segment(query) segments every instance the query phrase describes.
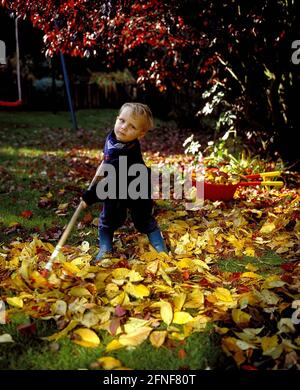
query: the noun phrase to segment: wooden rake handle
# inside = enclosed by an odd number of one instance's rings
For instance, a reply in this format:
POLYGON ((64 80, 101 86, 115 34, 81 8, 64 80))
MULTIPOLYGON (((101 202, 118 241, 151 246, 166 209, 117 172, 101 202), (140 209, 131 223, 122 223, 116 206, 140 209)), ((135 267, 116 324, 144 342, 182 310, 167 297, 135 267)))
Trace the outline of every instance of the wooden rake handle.
MULTIPOLYGON (((72 230, 81 212, 85 207, 85 202, 81 201, 75 211, 72 217, 64 231, 50 258, 45 267, 46 270, 49 271, 52 269, 52 266, 55 259, 64 245, 72 230)), ((97 169, 95 175, 88 188, 89 189, 95 184, 102 175, 103 162, 102 162, 97 169)))

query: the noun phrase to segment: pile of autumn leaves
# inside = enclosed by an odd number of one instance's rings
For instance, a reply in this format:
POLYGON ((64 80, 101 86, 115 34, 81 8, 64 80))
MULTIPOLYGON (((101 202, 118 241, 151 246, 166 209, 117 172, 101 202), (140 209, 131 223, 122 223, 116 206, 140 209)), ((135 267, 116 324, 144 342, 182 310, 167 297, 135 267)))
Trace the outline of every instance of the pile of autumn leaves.
MULTIPOLYGON (((252 188, 240 190, 233 202, 217 202, 205 201, 204 207, 197 211, 186 211, 180 206, 167 209, 165 201, 158 201, 158 220, 171 251, 169 255, 156 253, 149 245, 147 239, 139 234, 134 234, 128 245, 135 250, 129 260, 118 256, 105 259, 99 266, 90 266, 91 254, 96 250, 84 241, 80 247, 65 247, 55 263, 52 271, 47 280, 40 275, 54 248, 50 243, 43 242, 37 237, 30 242, 14 242, 0 250, 2 299, 5 303, 7 319, 12 318, 16 312, 21 311, 32 318, 55 319, 59 331, 47 339, 56 340, 62 337, 71 337, 74 342, 86 347, 97 347, 101 342, 97 334, 100 329, 106 330, 113 338, 105 347, 106 357, 99 360, 103 368, 120 368, 121 363, 109 357, 112 350, 137 346, 148 339, 153 346, 159 348, 170 340, 184 340, 194 332, 203 332, 209 322, 222 337, 222 348, 227 355, 232 357, 238 366, 246 369, 267 368, 300 368, 299 352, 300 348, 299 326, 297 316, 300 305, 300 268, 296 260, 300 254, 299 244, 300 234, 299 207, 300 197, 296 190, 252 188), (271 250, 286 260, 280 269, 265 273, 244 258, 256 258, 271 250), (233 258, 239 258, 244 267, 244 272, 221 272, 217 261, 229 261, 233 258)), ((121 241, 121 236, 117 234, 117 240, 121 241)))

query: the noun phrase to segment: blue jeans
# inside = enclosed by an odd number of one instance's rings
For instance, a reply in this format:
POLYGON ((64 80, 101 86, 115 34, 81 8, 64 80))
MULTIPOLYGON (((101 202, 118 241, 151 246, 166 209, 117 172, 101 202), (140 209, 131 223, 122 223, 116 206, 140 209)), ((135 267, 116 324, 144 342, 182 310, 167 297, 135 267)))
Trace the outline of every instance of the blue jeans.
POLYGON ((127 216, 127 211, 129 210, 135 227, 139 232, 147 234, 152 232, 158 227, 155 219, 152 214, 153 208, 153 203, 152 199, 140 199, 134 200, 130 199, 122 200, 108 199, 103 202, 103 207, 100 216, 99 226, 99 230, 104 229, 112 233, 117 229, 123 225, 126 220, 127 216))

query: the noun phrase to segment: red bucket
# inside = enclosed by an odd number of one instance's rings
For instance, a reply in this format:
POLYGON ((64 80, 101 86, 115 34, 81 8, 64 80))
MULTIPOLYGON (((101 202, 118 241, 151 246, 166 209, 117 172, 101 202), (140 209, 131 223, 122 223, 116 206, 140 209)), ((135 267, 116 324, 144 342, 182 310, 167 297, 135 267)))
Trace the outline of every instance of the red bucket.
MULTIPOLYGON (((281 187, 285 184, 281 181, 250 181, 248 182, 240 182, 236 184, 216 184, 212 183, 204 182, 204 199, 207 199, 215 201, 220 200, 228 201, 233 199, 237 187, 248 186, 260 186, 260 185, 281 187)), ((198 197, 201 197, 201 191, 198 192, 198 197)), ((199 189, 202 188, 200 184, 199 189)))
POLYGON ((237 184, 233 185, 234 184, 215 184, 204 182, 204 199, 207 199, 215 201, 218 200, 222 200, 227 201, 233 199, 234 194, 238 186, 237 184))

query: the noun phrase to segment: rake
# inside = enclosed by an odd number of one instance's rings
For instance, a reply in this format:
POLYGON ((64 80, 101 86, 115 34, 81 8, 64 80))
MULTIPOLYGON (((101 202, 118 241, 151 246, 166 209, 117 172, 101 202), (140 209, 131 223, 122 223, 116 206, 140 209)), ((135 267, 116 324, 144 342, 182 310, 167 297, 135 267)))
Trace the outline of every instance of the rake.
MULTIPOLYGON (((57 257, 69 236, 81 212, 85 207, 85 202, 81 200, 79 204, 64 231, 49 260, 46 264, 45 268, 42 272, 42 275, 47 277, 52 269, 53 263, 57 257)), ((101 172, 103 165, 103 160, 97 169, 97 170, 90 184, 89 185, 88 189, 92 189, 90 188, 100 179, 102 175, 101 172)))

